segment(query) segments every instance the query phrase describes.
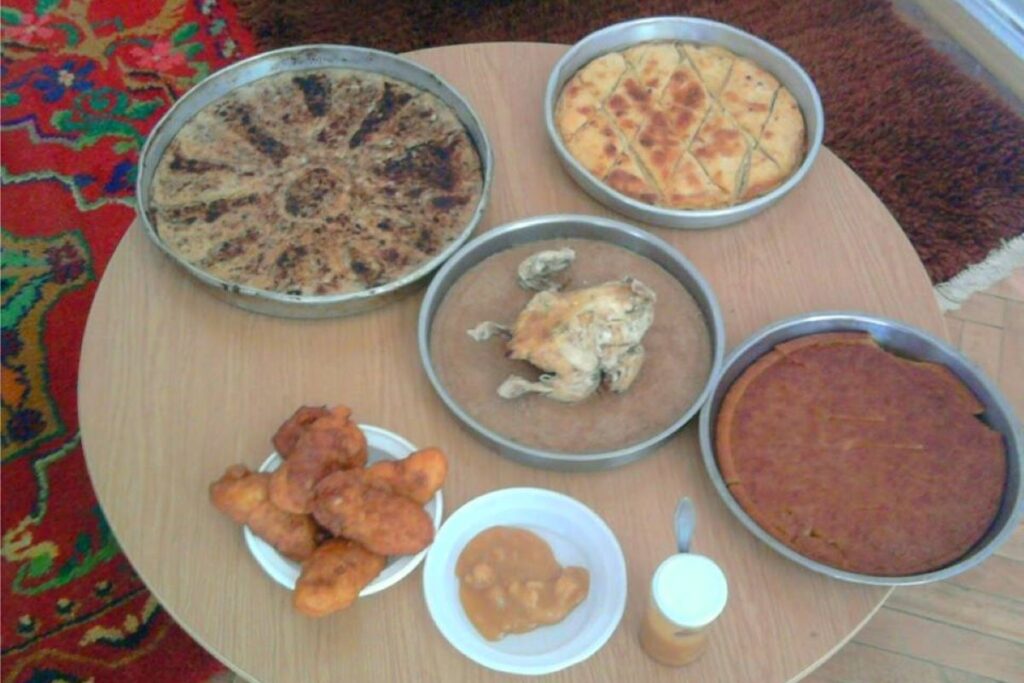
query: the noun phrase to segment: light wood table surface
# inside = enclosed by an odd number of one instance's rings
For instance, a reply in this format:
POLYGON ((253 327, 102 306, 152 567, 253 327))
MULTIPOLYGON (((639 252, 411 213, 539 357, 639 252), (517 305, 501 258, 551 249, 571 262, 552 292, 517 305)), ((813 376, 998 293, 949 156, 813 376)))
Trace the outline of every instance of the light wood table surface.
MULTIPOLYGON (((730 515, 711 487, 700 458, 695 421, 649 458, 613 471, 569 474, 532 469, 498 457, 461 428, 435 395, 419 365, 415 331, 420 295, 355 318, 305 322, 254 315, 221 303, 161 255, 134 226, 119 246, 98 289, 85 335, 79 382, 80 419, 88 467, 101 504, 125 552, 147 585, 176 620, 217 657, 247 677, 265 681, 477 681, 503 678, 463 658, 441 637, 424 606, 421 568, 398 585, 323 621, 301 617, 290 606, 290 594, 265 575, 246 550, 240 529, 214 510, 207 500, 207 487, 232 462, 256 467, 271 451, 269 437, 282 420, 301 404, 349 404, 360 421, 392 429, 419 445, 440 444, 451 456, 451 470, 445 489, 446 515, 477 495, 506 486, 539 486, 568 493, 600 513, 618 537, 628 564, 629 594, 625 617, 609 642, 589 660, 549 678, 562 681, 668 680, 758 682, 795 680, 826 659, 872 615, 888 594, 885 589, 833 581, 789 562, 760 543, 730 515), (682 672, 658 666, 642 654, 636 639, 652 570, 675 549, 670 520, 677 500, 691 495, 701 515, 693 549, 719 561, 730 580, 730 603, 714 630, 707 656, 682 672)), ((682 251, 704 274, 719 296, 730 349, 757 329, 783 317, 821 309, 853 309, 894 317, 944 337, 944 327, 924 269, 895 221, 859 178, 825 149, 805 181, 776 207, 740 225, 709 231, 652 230, 682 251)), ((584 195, 561 169, 541 123, 542 93, 550 69, 566 47, 537 44, 480 44, 431 49, 410 55, 446 78, 473 104, 484 122, 496 154, 495 184, 483 230, 526 216, 569 212, 612 215, 584 195)))

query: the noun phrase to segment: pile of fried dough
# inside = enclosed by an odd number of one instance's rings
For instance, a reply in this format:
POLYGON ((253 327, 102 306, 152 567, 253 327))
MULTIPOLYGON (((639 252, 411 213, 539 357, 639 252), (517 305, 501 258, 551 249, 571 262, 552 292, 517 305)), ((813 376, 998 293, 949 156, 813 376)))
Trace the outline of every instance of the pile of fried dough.
POLYGON ((252 472, 242 464, 232 465, 210 488, 211 503, 237 523, 244 524, 285 556, 303 564, 292 600, 297 610, 310 616, 323 616, 348 607, 386 565, 386 556, 416 554, 433 542, 434 524, 423 508, 443 484, 447 471, 447 458, 438 448, 428 448, 413 453, 403 460, 380 461, 367 467, 367 440, 360 427, 350 419, 352 410, 341 405, 334 408, 304 406, 298 409, 276 432, 271 442, 284 462, 274 473, 252 472))

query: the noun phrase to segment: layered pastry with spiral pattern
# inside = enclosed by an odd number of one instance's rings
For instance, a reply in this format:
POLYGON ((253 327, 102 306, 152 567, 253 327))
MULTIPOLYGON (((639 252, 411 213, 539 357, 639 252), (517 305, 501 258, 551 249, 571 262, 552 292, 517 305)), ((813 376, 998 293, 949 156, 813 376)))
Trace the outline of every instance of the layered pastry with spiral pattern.
POLYGON ((224 281, 266 291, 306 296, 330 295, 370 289, 396 280, 437 255, 465 231, 481 199, 483 183, 481 159, 468 134, 452 109, 433 95, 401 81, 365 71, 329 68, 276 74, 240 87, 203 109, 180 130, 163 155, 154 176, 151 218, 162 241, 182 259, 224 281))

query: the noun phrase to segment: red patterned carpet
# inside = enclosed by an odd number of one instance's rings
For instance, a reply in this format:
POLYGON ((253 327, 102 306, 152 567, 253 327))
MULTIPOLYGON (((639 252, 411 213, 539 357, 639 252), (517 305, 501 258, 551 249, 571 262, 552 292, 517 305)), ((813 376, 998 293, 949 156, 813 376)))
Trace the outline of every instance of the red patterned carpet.
POLYGON ((688 11, 729 21, 772 39, 804 62, 823 90, 832 147, 867 179, 901 221, 936 281, 948 278, 1006 238, 1024 232, 1024 123, 936 56, 878 0, 823 3, 818 0, 642 3, 625 1, 443 3, 387 1, 365 5, 305 0, 269 3, 243 0, 251 32, 227 0, 143 0, 117 3, 94 0, 3 0, 2 97, 2 404, 2 682, 111 681, 198 683, 222 668, 171 621, 135 575, 110 532, 90 486, 80 446, 75 390, 81 341, 89 306, 103 270, 133 216, 133 187, 138 153, 148 131, 175 98, 210 72, 255 51, 254 33, 263 47, 321 39, 402 50, 447 43, 515 39, 571 42, 599 25, 642 14, 688 11))
POLYGON ((2 490, 2 681, 138 681, 176 683, 203 680, 222 668, 167 616, 135 575, 108 529, 89 482, 80 446, 75 392, 80 346, 87 314, 99 277, 133 216, 133 188, 138 153, 148 132, 173 100, 203 76, 254 50, 249 33, 240 27, 233 8, 217 0, 115 3, 85 0, 4 0, 2 82, 2 490))

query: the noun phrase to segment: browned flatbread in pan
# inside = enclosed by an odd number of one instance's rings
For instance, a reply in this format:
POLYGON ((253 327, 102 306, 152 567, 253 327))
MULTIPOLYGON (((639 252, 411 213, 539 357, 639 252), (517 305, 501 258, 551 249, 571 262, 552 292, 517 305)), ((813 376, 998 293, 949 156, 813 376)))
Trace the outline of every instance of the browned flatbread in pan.
POLYGON ((977 418, 984 408, 965 385, 944 366, 903 359, 880 348, 867 333, 832 333, 806 336, 777 346, 746 369, 727 391, 716 425, 715 450, 722 477, 741 506, 766 532, 807 557, 849 571, 873 575, 898 576, 937 570, 961 557, 985 534, 997 513, 1008 473, 1003 437, 977 418))
POLYGON ((804 119, 792 95, 775 77, 757 64, 722 47, 663 41, 640 44, 601 56, 582 68, 564 87, 555 110, 556 126, 570 154, 587 170, 615 190, 646 203, 676 209, 700 209, 724 207, 761 196, 785 182, 802 163, 806 145, 804 119))
POLYGON ((479 154, 454 112, 435 96, 401 81, 358 70, 324 69, 276 74, 237 89, 207 107, 182 127, 164 154, 154 175, 152 215, 159 235, 168 247, 189 263, 225 281, 263 290, 303 295, 328 295, 368 289, 396 280, 439 253, 464 231, 480 201, 483 181, 479 154))

